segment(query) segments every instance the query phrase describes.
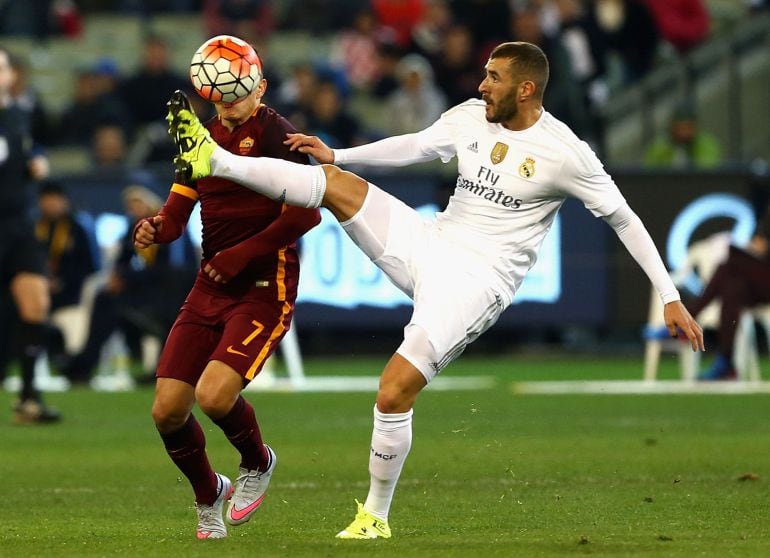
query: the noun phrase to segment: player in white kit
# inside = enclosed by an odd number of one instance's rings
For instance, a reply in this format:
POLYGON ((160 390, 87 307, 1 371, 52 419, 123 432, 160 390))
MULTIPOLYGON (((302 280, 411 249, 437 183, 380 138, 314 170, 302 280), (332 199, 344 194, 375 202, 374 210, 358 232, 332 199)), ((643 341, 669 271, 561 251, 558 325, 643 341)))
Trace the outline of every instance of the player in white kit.
POLYGON ((665 323, 673 337, 679 328, 695 350, 704 350, 702 329, 685 308, 648 233, 588 145, 542 107, 542 97, 548 78, 548 60, 536 45, 518 42, 501 44, 492 51, 479 90, 483 98, 469 100, 445 112, 437 122, 421 132, 393 137, 355 148, 332 150, 316 137, 292 133, 286 143, 324 164, 310 167, 274 159, 238 157, 217 147, 179 94, 172 98, 168 120, 181 153, 175 163, 193 179, 211 175, 224 177, 291 205, 329 208, 356 244, 415 302, 412 318, 404 330, 404 340, 383 370, 376 400, 369 466, 371 487, 353 522, 336 536, 342 538, 367 539, 391 537, 388 515, 395 487, 411 445, 412 407, 420 391, 471 342, 494 323, 511 302, 527 271, 534 265, 541 244, 565 198, 578 197, 593 214, 607 220, 663 298, 665 323), (424 221, 415 210, 361 178, 328 163, 400 166, 440 158, 445 162, 457 156, 459 178, 446 210, 437 214, 435 220, 424 221))

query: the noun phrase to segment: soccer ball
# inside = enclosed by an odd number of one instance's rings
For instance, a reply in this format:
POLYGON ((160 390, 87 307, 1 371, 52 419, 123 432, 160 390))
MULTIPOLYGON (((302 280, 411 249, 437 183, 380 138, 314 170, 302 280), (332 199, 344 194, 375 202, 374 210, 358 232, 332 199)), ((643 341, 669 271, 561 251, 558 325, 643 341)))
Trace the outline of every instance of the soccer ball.
POLYGON ((261 61, 252 46, 237 37, 221 35, 208 39, 195 53, 190 64, 190 76, 192 84, 199 95, 210 102, 221 102, 230 103, 238 101, 252 92, 259 84, 262 78, 262 70, 261 61))

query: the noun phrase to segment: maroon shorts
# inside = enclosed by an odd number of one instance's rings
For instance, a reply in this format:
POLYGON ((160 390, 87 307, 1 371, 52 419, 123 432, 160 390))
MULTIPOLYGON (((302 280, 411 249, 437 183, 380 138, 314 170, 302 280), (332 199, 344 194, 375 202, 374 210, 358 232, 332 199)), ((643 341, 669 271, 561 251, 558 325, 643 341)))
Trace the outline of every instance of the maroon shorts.
POLYGON ((294 308, 293 301, 280 301, 271 296, 260 297, 251 295, 238 299, 228 296, 213 295, 196 287, 189 294, 169 334, 157 367, 157 377, 181 380, 195 386, 209 361, 218 360, 230 366, 248 382, 258 374, 267 358, 272 354, 289 328, 294 308))

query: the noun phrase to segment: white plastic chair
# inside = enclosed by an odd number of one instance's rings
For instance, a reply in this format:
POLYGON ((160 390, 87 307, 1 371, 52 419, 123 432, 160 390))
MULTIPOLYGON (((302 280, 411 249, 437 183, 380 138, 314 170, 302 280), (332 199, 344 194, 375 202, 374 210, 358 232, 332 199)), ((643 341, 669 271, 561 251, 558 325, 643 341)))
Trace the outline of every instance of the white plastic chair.
MULTIPOLYGON (((734 362, 739 379, 754 381, 760 381, 760 372, 755 325, 757 320, 762 323, 770 340, 770 305, 747 310, 742 314, 736 333, 734 352, 734 362)), ((727 257, 731 240, 730 232, 716 234, 694 244, 689 248, 685 264, 671 276, 676 285, 681 285, 694 272, 703 285, 707 284, 717 268, 727 257)), ((701 353, 692 351, 690 344, 680 341, 647 337, 645 347, 644 380, 653 382, 657 376, 661 352, 665 350, 672 350, 678 354, 682 379, 686 381, 695 381, 700 365, 701 353)), ((657 292, 653 287, 646 331, 656 331, 665 325, 663 319, 663 305, 657 292)), ((720 302, 717 300, 708 305, 697 318, 703 329, 716 329, 719 324, 720 302)))

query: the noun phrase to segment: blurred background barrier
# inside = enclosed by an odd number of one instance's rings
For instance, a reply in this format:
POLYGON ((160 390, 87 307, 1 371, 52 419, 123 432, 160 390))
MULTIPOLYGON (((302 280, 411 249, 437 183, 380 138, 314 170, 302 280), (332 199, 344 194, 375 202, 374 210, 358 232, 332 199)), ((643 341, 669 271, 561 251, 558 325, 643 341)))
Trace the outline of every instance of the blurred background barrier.
MULTIPOLYGON (((593 218, 579 203, 569 199, 564 206, 536 264, 524 284, 515 304, 504 314, 494 330, 544 327, 555 325, 601 329, 610 327, 634 333, 647 314, 649 282, 603 220, 593 218)), ((671 271, 683 265, 687 246, 717 232, 734 231, 746 241, 756 225, 756 213, 770 202, 770 187, 765 176, 753 174, 750 169, 736 168, 701 172, 635 169, 610 169, 625 197, 643 220, 671 271)), ((399 328, 410 314, 409 301, 360 253, 330 215, 325 214, 322 224, 302 239, 303 270, 297 315, 304 336, 318 329, 345 328, 355 331, 399 328)), ((120 189, 123 182, 85 175, 68 177, 64 180, 76 206, 92 208, 98 243, 107 252, 128 226, 121 215, 120 189)), ((428 213, 439 209, 447 195, 446 178, 433 172, 385 174, 364 171, 367 178, 411 205, 428 213)), ((170 179, 170 169, 158 167, 147 176, 160 190, 170 179)), ((188 227, 193 238, 200 238, 199 221, 194 217, 188 227)))

